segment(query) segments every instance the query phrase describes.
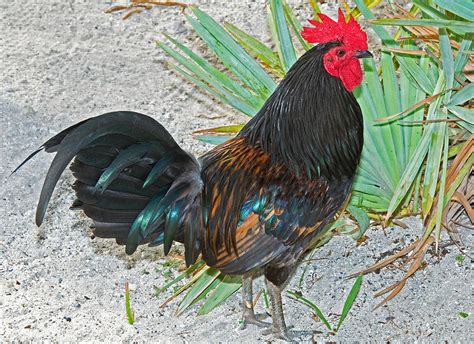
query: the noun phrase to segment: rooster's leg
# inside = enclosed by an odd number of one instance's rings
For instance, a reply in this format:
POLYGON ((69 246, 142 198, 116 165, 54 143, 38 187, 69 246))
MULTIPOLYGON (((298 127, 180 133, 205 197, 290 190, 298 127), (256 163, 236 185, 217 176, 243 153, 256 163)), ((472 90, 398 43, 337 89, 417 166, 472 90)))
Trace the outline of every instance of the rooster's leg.
POLYGON ((257 316, 254 311, 253 298, 253 278, 251 274, 244 274, 242 277, 242 296, 243 312, 241 324, 241 329, 245 329, 248 324, 254 325, 262 327, 268 327, 270 324, 266 322, 259 320, 257 316))
POLYGON ((271 334, 278 338, 291 342, 292 340, 288 332, 284 317, 281 294, 282 287, 288 278, 292 270, 292 267, 288 267, 284 268, 267 268, 265 272, 267 290, 269 294, 272 314, 272 327, 264 331, 264 334, 269 335, 271 334))
POLYGON ((265 331, 264 334, 272 334, 280 338, 285 340, 289 340, 288 333, 284 317, 281 295, 281 289, 270 281, 266 280, 267 289, 269 293, 271 309, 272 311, 272 327, 265 331))

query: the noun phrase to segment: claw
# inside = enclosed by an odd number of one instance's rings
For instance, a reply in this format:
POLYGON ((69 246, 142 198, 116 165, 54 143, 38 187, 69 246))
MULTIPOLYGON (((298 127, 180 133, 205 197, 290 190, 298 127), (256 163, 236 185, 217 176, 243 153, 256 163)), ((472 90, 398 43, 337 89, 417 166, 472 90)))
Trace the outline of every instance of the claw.
POLYGON ((285 329, 283 329, 272 326, 271 328, 266 329, 261 333, 266 336, 270 335, 276 339, 280 339, 290 343, 296 343, 298 342, 294 339, 293 339, 289 332, 285 329))
POLYGON ((248 311, 244 311, 244 313, 242 317, 240 329, 242 330, 246 329, 247 325, 254 325, 258 327, 261 327, 266 328, 271 326, 271 324, 267 322, 260 320, 266 317, 266 315, 262 314, 258 314, 256 315, 253 311, 253 309, 248 309, 248 311))
POLYGON ((248 324, 253 325, 260 327, 268 327, 272 324, 262 321, 261 319, 265 318, 265 315, 255 315, 254 308, 252 281, 252 274, 244 274, 242 277, 242 302, 243 310, 241 324, 240 328, 245 329, 248 324))

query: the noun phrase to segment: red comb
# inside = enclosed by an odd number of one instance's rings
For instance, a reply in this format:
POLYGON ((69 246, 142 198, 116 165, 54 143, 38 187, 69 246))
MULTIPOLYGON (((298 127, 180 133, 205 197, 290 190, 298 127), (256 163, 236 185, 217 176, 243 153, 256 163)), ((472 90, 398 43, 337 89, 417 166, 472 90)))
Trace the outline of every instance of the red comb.
POLYGON ((309 43, 324 43, 337 40, 342 42, 344 45, 349 46, 354 49, 365 50, 368 48, 367 41, 367 36, 355 19, 351 15, 348 22, 345 21, 344 14, 340 8, 338 11, 338 21, 336 22, 329 17, 321 13, 317 13, 322 22, 320 22, 313 20, 307 20, 315 27, 304 27, 301 33, 302 37, 309 43))

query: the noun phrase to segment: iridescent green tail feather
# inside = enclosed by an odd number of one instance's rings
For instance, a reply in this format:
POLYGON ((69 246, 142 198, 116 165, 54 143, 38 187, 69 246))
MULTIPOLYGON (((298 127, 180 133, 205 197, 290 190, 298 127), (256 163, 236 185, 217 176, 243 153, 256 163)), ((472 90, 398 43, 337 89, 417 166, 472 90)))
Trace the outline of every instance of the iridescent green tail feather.
POLYGON ((178 240, 190 247, 186 262, 191 265, 196 259, 200 249, 199 234, 201 213, 200 198, 202 183, 200 176, 200 166, 197 160, 180 148, 163 126, 150 117, 134 112, 122 111, 109 113, 83 121, 66 129, 50 139, 24 161, 15 171, 35 155, 42 150, 56 153, 45 179, 37 209, 36 220, 38 227, 43 221, 48 204, 58 180, 66 167, 74 159, 70 167, 76 180, 73 186, 78 199, 73 203, 94 221, 93 230, 97 237, 115 238, 119 244, 126 244, 126 252, 131 255, 140 244, 147 243, 154 245, 165 243, 165 253, 169 252, 173 240, 178 240))

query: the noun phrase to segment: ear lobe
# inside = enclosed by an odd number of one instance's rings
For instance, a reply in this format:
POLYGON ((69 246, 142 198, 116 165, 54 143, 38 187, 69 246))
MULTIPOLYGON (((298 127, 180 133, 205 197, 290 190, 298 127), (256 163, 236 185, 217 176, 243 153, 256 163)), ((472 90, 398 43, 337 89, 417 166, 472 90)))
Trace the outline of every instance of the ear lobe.
POLYGON ((324 67, 327 73, 333 76, 338 78, 340 77, 339 74, 340 74, 338 69, 334 66, 332 57, 329 57, 325 59, 324 58, 323 63, 324 67))

